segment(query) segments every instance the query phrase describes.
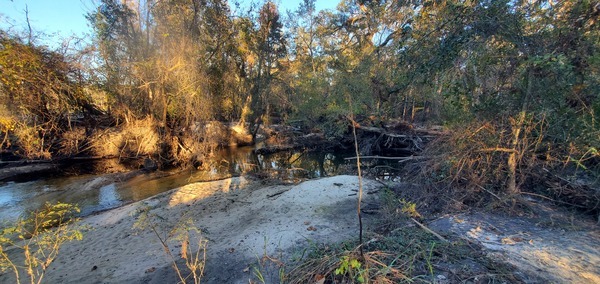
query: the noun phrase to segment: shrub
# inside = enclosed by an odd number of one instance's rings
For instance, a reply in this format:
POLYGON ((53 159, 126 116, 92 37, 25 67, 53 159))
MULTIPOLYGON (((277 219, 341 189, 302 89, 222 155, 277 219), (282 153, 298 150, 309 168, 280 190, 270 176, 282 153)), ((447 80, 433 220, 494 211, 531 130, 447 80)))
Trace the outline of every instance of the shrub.
POLYGON ((0 271, 10 270, 14 273, 17 283, 21 282, 23 275, 27 275, 31 283, 40 283, 49 267, 56 258, 62 245, 69 241, 82 239, 82 234, 78 227, 73 225, 79 220, 74 216, 79 212, 79 208, 73 204, 58 203, 54 204, 46 203, 42 209, 30 213, 28 217, 19 219, 14 226, 3 229, 0 235, 0 271))

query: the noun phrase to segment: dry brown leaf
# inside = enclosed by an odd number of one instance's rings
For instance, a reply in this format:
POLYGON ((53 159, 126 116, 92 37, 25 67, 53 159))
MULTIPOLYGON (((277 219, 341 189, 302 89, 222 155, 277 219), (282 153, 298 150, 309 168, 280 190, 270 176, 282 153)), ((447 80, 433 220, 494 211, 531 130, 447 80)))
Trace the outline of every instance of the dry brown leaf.
POLYGON ((321 275, 322 274, 317 274, 315 277, 315 283, 313 284, 324 284, 325 282, 325 276, 321 275))
POLYGON ((182 242, 181 251, 181 258, 183 259, 187 259, 187 251, 189 243, 187 236, 182 242))

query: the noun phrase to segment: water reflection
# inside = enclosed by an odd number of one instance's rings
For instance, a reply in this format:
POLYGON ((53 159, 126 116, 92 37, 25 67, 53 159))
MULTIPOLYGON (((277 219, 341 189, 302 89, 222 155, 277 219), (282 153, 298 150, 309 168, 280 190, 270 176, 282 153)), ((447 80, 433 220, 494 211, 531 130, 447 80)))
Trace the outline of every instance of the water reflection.
POLYGON ((4 207, 10 204, 12 200, 16 200, 16 198, 11 187, 15 184, 12 182, 0 187, 0 206, 4 207))
POLYGON ((225 149, 213 155, 212 161, 204 164, 200 170, 193 173, 188 178, 190 182, 218 179, 232 175, 243 175, 249 173, 261 173, 273 177, 289 180, 324 177, 338 174, 340 170, 339 166, 344 163, 343 158, 349 155, 317 152, 311 152, 302 150, 296 151, 281 152, 265 155, 261 154, 257 155, 253 153, 252 148, 248 147, 247 148, 225 149))
POLYGON ((99 206, 104 207, 108 207, 117 205, 121 203, 120 196, 117 192, 117 188, 115 184, 110 184, 100 188, 98 200, 99 200, 99 206))
POLYGON ((304 150, 283 152, 266 155, 255 155, 251 147, 221 149, 212 153, 210 161, 207 161, 198 169, 158 178, 152 174, 141 174, 123 182, 116 181, 109 175, 85 175, 73 177, 50 178, 19 183, 12 182, 0 183, 0 221, 12 221, 24 212, 34 210, 41 207, 45 202, 51 202, 78 203, 84 215, 120 206, 127 203, 141 200, 190 183, 226 178, 227 177, 255 173, 261 176, 275 178, 293 182, 305 179, 336 175, 342 170, 340 165, 344 164, 343 158, 352 155, 352 153, 344 154, 302 151, 304 150))

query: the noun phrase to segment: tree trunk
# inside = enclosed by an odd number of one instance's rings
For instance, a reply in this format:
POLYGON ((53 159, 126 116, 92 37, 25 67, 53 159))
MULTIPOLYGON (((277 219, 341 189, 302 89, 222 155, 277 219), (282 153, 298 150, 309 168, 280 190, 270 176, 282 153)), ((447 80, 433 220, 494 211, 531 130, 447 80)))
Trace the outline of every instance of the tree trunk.
POLYGON ((525 112, 521 111, 518 117, 513 126, 513 139, 511 143, 511 149, 515 150, 510 152, 507 163, 508 168, 508 172, 507 193, 512 196, 519 193, 516 180, 517 175, 516 171, 517 167, 517 158, 518 150, 517 150, 520 137, 520 134, 525 116, 525 112))
POLYGON ((534 69, 530 68, 527 79, 527 85, 522 104, 521 110, 513 124, 512 129, 513 138, 511 144, 511 149, 513 150, 509 155, 507 162, 508 170, 507 194, 513 196, 519 193, 520 191, 517 185, 517 173, 516 173, 518 162, 518 158, 521 154, 519 147, 520 136, 526 116, 528 105, 528 101, 531 95, 532 87, 533 74, 533 70, 534 69))

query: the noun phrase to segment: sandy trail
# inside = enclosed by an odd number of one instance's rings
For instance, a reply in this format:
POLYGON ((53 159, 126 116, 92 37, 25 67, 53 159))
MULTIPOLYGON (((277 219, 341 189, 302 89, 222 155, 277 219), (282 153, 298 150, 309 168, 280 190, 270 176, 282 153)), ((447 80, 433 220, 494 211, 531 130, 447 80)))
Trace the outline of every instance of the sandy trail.
MULTIPOLYGON (((251 267, 262 255, 291 257, 312 244, 338 242, 357 235, 356 207, 358 180, 356 176, 336 176, 306 182, 296 185, 267 186, 241 177, 212 182, 190 184, 133 204, 84 218, 81 223, 87 227, 83 241, 66 244, 45 278, 45 283, 176 283, 177 279, 157 237, 149 231, 137 231, 132 229, 141 209, 146 208, 151 215, 160 216, 159 231, 166 234, 172 225, 183 219, 190 218, 208 240, 206 274, 202 283, 247 283, 253 276, 251 267)), ((373 181, 365 180, 365 190, 369 192, 377 190, 379 185, 373 181)), ((365 194, 366 202, 375 202, 374 195, 365 194)), ((172 245, 174 255, 178 255, 179 249, 172 245)))
POLYGON ((514 272, 526 283, 586 283, 593 284, 600 283, 600 230, 597 225, 589 220, 579 220, 567 218, 568 214, 552 208, 542 208, 541 212, 545 212, 548 216, 527 217, 523 216, 506 216, 479 212, 445 216, 436 220, 430 224, 431 228, 441 232, 452 233, 473 242, 481 244, 490 258, 511 264, 519 270, 514 272))

